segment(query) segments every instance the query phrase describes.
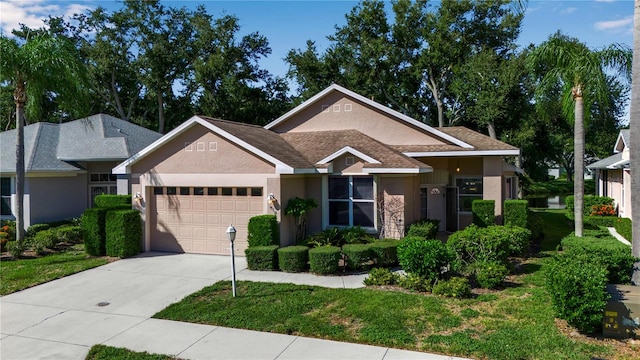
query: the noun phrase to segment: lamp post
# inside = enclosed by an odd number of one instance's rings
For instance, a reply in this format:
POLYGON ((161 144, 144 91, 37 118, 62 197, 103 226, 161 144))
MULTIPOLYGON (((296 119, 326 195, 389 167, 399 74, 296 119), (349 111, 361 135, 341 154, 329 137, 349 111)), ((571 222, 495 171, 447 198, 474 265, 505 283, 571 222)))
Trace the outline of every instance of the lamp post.
POLYGON ((232 291, 233 297, 236 297, 236 284, 235 263, 234 242, 236 235, 236 230, 233 226, 232 223, 228 228, 226 232, 231 245, 230 249, 231 253, 232 275, 232 291))

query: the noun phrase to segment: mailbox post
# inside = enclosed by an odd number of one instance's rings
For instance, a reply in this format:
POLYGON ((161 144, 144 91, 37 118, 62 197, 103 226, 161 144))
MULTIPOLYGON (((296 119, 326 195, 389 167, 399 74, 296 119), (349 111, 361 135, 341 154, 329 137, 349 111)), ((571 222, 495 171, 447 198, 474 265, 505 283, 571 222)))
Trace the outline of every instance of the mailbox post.
POLYGON ((233 226, 232 223, 228 228, 226 232, 229 240, 230 241, 232 273, 232 291, 233 297, 236 297, 236 284, 235 263, 235 259, 234 242, 236 235, 236 230, 233 226))

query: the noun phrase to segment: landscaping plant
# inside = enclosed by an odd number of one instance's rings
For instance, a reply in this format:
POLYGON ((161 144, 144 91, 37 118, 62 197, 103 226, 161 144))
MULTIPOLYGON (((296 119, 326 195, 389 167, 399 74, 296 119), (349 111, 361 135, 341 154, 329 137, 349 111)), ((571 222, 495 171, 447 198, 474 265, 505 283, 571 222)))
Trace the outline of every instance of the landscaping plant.
POLYGON ((421 237, 405 237, 399 245, 397 250, 399 263, 407 273, 413 273, 432 282, 440 278, 443 272, 454 258, 454 256, 440 240, 426 240, 421 237))

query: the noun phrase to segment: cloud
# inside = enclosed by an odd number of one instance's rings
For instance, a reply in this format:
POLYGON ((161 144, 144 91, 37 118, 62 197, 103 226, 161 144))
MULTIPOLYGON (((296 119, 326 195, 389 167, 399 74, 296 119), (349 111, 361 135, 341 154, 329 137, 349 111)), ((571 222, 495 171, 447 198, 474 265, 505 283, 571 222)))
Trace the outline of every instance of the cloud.
POLYGON ((595 22, 594 27, 596 30, 613 31, 625 30, 633 24, 633 16, 628 16, 621 19, 616 20, 604 21, 595 22))
POLYGON ((562 14, 571 14, 578 10, 576 7, 570 7, 568 8, 567 8, 561 11, 562 14))
POLYGON ((20 23, 32 28, 39 28, 44 27, 44 20, 51 16, 65 16, 67 18, 75 13, 80 13, 93 7, 87 4, 60 2, 55 2, 44 0, 0 0, 0 31, 7 36, 11 36, 11 31, 20 28, 20 23))
POLYGON ((615 0, 594 0, 597 2, 602 2, 611 3, 617 1, 615 0))

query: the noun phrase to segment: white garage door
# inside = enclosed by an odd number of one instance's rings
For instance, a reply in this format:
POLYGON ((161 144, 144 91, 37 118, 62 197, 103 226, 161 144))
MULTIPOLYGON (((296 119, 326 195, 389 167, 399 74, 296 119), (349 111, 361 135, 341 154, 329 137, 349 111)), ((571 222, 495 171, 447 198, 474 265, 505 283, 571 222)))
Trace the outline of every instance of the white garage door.
POLYGON ((235 246, 236 254, 244 254, 244 250, 247 246, 247 225, 250 218, 263 213, 263 192, 261 187, 250 188, 246 187, 155 187, 153 199, 151 250, 161 251, 229 255, 230 247, 226 232, 229 225, 233 224, 237 231, 235 246))

